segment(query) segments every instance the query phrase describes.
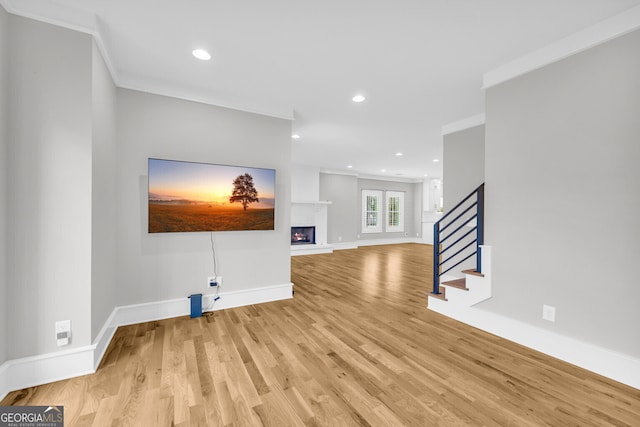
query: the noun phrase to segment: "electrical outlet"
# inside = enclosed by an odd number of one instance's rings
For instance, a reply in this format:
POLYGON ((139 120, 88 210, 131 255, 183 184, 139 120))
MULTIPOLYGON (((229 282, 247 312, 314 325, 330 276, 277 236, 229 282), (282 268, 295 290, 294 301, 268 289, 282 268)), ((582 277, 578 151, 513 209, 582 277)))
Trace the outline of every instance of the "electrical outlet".
POLYGON ((207 286, 209 287, 222 286, 222 276, 211 276, 207 278, 207 286))
POLYGON ((544 305, 543 306, 542 317, 543 319, 551 322, 555 322, 555 314, 556 308, 552 306, 544 305))

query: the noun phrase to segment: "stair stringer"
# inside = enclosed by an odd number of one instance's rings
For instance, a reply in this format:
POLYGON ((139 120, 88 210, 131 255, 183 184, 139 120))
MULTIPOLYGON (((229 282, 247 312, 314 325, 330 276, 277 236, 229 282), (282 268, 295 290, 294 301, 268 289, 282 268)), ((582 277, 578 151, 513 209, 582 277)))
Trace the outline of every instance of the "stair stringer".
POLYGON ((467 290, 451 286, 447 286, 445 282, 451 278, 444 276, 441 279, 441 285, 445 290, 445 300, 431 296, 428 297, 428 308, 447 316, 452 317, 461 309, 475 305, 492 297, 491 278, 491 247, 486 245, 481 245, 480 248, 482 256, 482 276, 471 274, 465 274, 466 284, 467 290))

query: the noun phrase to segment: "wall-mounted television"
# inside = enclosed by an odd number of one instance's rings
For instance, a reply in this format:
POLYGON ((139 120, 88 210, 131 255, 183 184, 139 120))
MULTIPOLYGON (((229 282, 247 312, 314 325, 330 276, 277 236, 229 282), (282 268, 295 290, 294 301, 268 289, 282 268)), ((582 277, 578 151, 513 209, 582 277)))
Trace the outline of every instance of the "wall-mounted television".
POLYGON ((270 169, 148 158, 148 233, 257 230, 274 230, 275 218, 275 170, 270 169))

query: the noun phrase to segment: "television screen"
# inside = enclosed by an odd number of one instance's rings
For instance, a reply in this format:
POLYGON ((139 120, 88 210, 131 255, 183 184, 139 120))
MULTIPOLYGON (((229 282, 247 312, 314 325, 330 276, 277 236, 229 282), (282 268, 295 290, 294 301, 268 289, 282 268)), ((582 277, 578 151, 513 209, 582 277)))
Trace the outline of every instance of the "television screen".
POLYGON ((216 231, 263 230, 274 230, 275 198, 275 170, 269 169, 211 164, 148 158, 148 213, 149 233, 216 231))

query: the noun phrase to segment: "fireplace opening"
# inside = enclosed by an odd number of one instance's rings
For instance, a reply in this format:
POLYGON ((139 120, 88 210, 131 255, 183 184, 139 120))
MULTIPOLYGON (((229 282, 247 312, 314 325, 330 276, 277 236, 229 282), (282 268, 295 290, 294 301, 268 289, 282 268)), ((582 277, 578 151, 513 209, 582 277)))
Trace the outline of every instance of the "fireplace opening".
POLYGON ((307 226, 305 227, 291 227, 291 245, 310 244, 315 244, 315 226, 307 226))

